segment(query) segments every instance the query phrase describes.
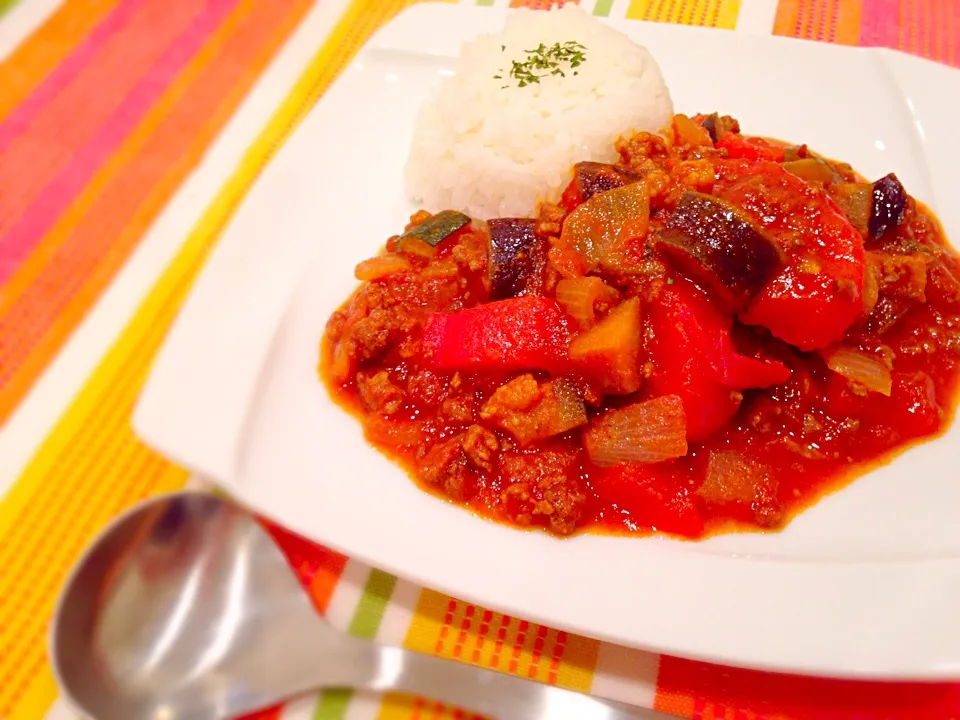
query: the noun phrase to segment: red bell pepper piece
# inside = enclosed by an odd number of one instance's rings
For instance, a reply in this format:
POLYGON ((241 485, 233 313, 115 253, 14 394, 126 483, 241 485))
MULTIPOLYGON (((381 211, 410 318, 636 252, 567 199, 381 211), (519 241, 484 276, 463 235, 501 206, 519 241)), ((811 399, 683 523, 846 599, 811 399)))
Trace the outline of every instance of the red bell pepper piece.
POLYGON ((628 512, 631 520, 639 525, 650 527, 660 531, 690 537, 698 537, 703 534, 704 524, 698 497, 689 492, 681 472, 669 462, 652 465, 619 465, 591 473, 590 484, 598 496, 628 512))
POLYGON ((562 371, 568 364, 569 333, 567 316, 556 300, 535 296, 521 296, 484 304, 451 313, 431 313, 425 323, 422 347, 425 365, 438 370, 505 371, 523 369, 540 369, 552 372, 562 371))
POLYGON ((781 242, 786 258, 779 275, 757 294, 739 317, 745 323, 766 327, 777 337, 805 351, 823 348, 842 339, 846 331, 861 313, 864 263, 863 239, 828 195, 785 170, 778 163, 764 162, 746 165, 741 161, 719 162, 720 179, 713 189, 717 196, 740 207, 781 242))
POLYGON ((782 162, 785 156, 784 149, 771 143, 763 138, 742 135, 735 133, 728 133, 718 138, 715 144, 717 148, 727 149, 727 157, 731 159, 743 159, 757 161, 765 161, 782 162))
POLYGON ((732 318, 722 315, 699 289, 685 279, 679 278, 666 287, 659 302, 653 304, 649 311, 654 340, 649 348, 653 369, 649 387, 654 395, 677 394, 683 400, 687 423, 687 438, 692 441, 702 440, 723 426, 738 409, 740 402, 739 389, 764 387, 784 382, 790 377, 790 370, 782 362, 742 356, 734 346, 731 338, 732 318))

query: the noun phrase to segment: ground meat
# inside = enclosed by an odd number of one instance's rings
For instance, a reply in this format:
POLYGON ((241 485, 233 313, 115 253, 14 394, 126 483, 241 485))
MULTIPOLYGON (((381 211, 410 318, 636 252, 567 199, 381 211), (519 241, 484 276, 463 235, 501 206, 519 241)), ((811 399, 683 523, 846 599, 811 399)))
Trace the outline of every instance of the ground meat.
POLYGON ((497 428, 505 430, 526 444, 533 439, 536 433, 538 421, 531 413, 544 396, 539 384, 531 374, 524 374, 513 379, 496 389, 480 410, 480 418, 497 428))
POLYGON ((501 425, 508 424, 509 418, 519 413, 523 413, 532 409, 541 398, 542 394, 538 383, 532 374, 527 373, 519 376, 498 387, 482 407, 481 412, 481 417, 486 420, 494 421, 501 425))
POLYGON ((665 141, 661 136, 646 132, 641 132, 625 138, 619 139, 615 146, 620 155, 622 164, 628 170, 637 174, 645 174, 658 167, 655 159, 669 157, 669 151, 665 141))
POLYGON ((328 320, 325 330, 325 335, 331 342, 335 343, 340 340, 347 317, 346 313, 342 310, 336 310, 328 320))
POLYGON ((407 324, 405 315, 395 309, 391 310, 380 308, 375 308, 365 317, 360 319, 350 327, 349 333, 354 345, 356 358, 363 360, 370 360, 380 356, 400 335, 407 324))
POLYGON ((915 300, 922 303, 926 300, 925 293, 927 278, 927 259, 922 253, 898 254, 867 252, 867 262, 876 269, 879 293, 915 300))
POLYGON ((420 461, 421 477, 426 483, 442 487, 445 493, 455 499, 468 501, 476 492, 476 476, 469 466, 467 456, 463 448, 463 433, 433 446, 420 461))
POLYGON ((473 421, 473 412, 474 400, 472 396, 460 394, 456 396, 447 398, 441 403, 440 416, 448 421, 458 423, 467 423, 473 421))
POLYGON ((357 374, 357 383, 362 400, 368 409, 385 415, 390 415, 396 412, 404 402, 403 390, 392 382, 387 371, 381 370, 369 376, 363 373, 357 374))
POLYGON ((664 205, 668 207, 675 207, 683 193, 689 190, 704 193, 711 193, 715 179, 714 165, 707 159, 682 161, 674 166, 670 173, 671 187, 664 205))
POLYGON ((541 203, 535 225, 535 233, 544 237, 559 236, 562 229, 562 223, 566 214, 564 208, 548 203, 541 203))
POLYGON ((488 472, 492 470, 496 458, 496 454, 499 449, 499 443, 495 434, 479 425, 473 424, 463 435, 462 446, 470 463, 477 468, 488 472))
MULTIPOLYGON (((669 173, 659 169, 654 169, 645 176, 646 183, 650 201, 650 206, 652 210, 659 210, 667 207, 672 196, 671 192, 673 188, 669 173)), ((673 206, 676 206, 676 199, 673 199, 673 206)))
POLYGON ((571 451, 555 451, 541 450, 535 454, 506 454, 501 458, 502 500, 507 518, 521 526, 542 522, 550 526, 554 533, 566 535, 572 533, 583 514, 586 496, 582 483, 575 473, 576 453, 571 451))
POLYGON ((452 249, 451 256, 459 267, 475 273, 485 272, 487 265, 487 246, 485 236, 471 234, 466 236, 452 249))
POLYGON ((450 388, 450 377, 445 373, 439 373, 429 370, 422 370, 410 376, 407 382, 408 392, 413 402, 424 407, 431 407, 439 405, 447 396, 450 388))
POLYGON ((424 452, 418 453, 418 457, 422 479, 429 484, 441 486, 448 495, 456 499, 468 500, 477 492, 477 471, 492 471, 499 448, 499 444, 495 435, 488 430, 478 425, 473 425, 464 432, 434 445, 424 452))

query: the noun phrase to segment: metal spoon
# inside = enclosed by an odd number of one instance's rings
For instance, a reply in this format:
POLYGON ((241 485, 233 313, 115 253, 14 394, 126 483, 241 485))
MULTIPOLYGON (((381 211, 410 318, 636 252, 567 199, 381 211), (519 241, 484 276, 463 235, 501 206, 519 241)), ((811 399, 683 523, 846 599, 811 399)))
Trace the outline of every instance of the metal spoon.
POLYGON ((386 647, 338 632, 318 614, 271 537, 253 517, 234 503, 204 492, 182 492, 145 501, 114 521, 93 542, 71 572, 56 605, 50 633, 50 662, 63 695, 91 720, 203 720, 241 715, 316 688, 345 687, 380 691, 395 690, 421 695, 492 717, 533 719, 620 720, 665 718, 659 713, 609 702, 505 674, 394 647, 386 647))

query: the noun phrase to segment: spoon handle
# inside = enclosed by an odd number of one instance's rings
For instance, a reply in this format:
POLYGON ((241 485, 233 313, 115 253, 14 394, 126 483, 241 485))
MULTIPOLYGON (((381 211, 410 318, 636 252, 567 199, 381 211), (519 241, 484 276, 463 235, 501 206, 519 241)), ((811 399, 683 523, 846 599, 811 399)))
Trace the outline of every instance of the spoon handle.
POLYGON ((397 691, 428 697, 448 705, 458 706, 498 720, 665 720, 668 716, 646 709, 602 700, 580 693, 491 670, 398 648, 381 647, 375 675, 367 685, 368 689, 397 691))

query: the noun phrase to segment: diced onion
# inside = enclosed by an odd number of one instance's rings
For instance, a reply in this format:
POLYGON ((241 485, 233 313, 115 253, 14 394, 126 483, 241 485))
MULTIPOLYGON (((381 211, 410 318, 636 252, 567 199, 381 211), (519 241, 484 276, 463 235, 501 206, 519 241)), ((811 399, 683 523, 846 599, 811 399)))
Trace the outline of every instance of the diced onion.
POLYGON ((890 370, 883 360, 857 349, 840 346, 824 353, 825 360, 829 368, 848 379, 857 383, 869 390, 888 396, 892 393, 892 379, 890 370))
POLYGON ((411 268, 410 263, 405 257, 393 254, 386 254, 377 256, 363 261, 355 267, 355 276, 357 280, 364 281, 377 280, 411 268))
POLYGON ((559 281, 556 288, 556 299, 564 308, 582 327, 591 325, 595 318, 596 306, 598 302, 614 302, 619 295, 616 290, 606 285, 599 277, 590 276, 588 277, 564 278, 559 281))
POLYGON ((752 502, 759 494, 767 480, 765 470, 755 462, 736 451, 710 451, 704 482, 697 493, 707 501, 713 503, 740 502, 752 502))
POLYGON ((590 459, 596 464, 603 467, 629 463, 640 464, 658 462, 687 455, 686 419, 681 399, 676 395, 666 395, 625 407, 608 411, 591 423, 584 433, 584 443, 590 459))

